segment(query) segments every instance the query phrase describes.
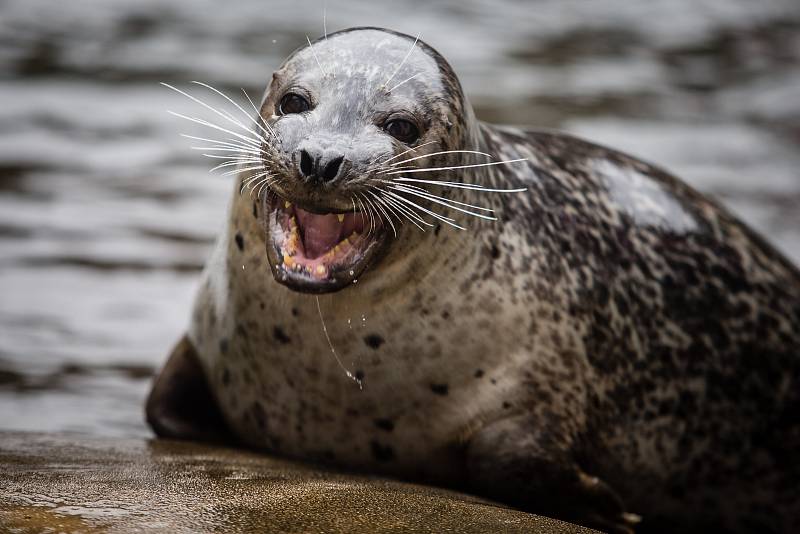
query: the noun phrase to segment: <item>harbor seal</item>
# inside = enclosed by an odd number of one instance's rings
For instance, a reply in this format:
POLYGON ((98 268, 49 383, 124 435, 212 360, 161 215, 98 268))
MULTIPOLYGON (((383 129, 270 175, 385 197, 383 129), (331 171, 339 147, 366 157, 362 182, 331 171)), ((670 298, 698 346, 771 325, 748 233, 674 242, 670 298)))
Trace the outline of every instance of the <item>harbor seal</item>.
POLYGON ((630 156, 562 133, 493 126, 477 120, 450 65, 435 50, 411 37, 374 27, 337 32, 295 51, 273 75, 253 126, 224 112, 219 118, 234 136, 214 146, 237 154, 228 164, 241 166, 226 226, 203 273, 190 327, 155 383, 146 406, 148 419, 157 434, 176 438, 229 439, 273 453, 464 489, 519 508, 615 532, 666 531, 790 532, 800 528, 800 275, 782 255, 720 206, 662 170, 630 156))

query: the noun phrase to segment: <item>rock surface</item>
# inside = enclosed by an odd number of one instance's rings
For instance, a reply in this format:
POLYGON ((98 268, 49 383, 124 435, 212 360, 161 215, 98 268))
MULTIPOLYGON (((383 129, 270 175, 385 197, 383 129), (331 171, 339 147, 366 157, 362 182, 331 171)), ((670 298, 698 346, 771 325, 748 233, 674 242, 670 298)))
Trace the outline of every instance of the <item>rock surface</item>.
POLYGON ((254 453, 185 442, 85 438, 80 436, 0 432, 0 531, 24 534, 36 532, 96 533, 101 532, 198 532, 327 533, 421 532, 578 534, 594 532, 588 529, 494 505, 464 494, 372 477, 348 475, 254 453))

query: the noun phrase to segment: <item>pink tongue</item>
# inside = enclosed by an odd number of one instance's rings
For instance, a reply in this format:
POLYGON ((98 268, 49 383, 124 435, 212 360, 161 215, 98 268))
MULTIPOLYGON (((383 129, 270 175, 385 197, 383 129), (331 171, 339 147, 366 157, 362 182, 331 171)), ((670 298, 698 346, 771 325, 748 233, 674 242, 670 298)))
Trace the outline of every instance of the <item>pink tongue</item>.
POLYGON ((305 257, 309 259, 314 259, 325 254, 339 243, 342 227, 342 223, 340 223, 336 214, 318 215, 297 208, 296 213, 299 229, 300 229, 305 250, 305 257))

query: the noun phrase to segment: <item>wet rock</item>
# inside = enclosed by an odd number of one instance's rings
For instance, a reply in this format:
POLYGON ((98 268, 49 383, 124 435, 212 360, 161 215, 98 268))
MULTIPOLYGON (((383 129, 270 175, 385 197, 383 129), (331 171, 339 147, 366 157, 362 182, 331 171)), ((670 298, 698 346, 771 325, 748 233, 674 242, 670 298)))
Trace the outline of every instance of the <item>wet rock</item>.
POLYGON ((348 475, 254 453, 185 442, 87 438, 63 435, 0 432, 0 530, 20 533, 45 532, 89 533, 104 532, 262 532, 267 533, 300 532, 351 533, 396 532, 529 533, 552 534, 590 533, 594 531, 546 518, 512 510, 459 493, 371 477, 348 475))

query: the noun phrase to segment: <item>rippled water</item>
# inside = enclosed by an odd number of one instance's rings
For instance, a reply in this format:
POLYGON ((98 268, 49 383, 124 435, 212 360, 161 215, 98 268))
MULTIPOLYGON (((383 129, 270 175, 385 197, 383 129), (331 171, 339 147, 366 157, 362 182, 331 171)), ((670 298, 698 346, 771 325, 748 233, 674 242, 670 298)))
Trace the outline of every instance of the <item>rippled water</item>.
MULTIPOLYGON (((231 186, 227 180, 207 173, 209 166, 177 133, 202 133, 165 113, 166 109, 198 112, 193 105, 156 84, 163 81, 180 85, 197 78, 234 93, 241 88, 259 96, 272 71, 290 51, 322 32, 323 0, 274 2, 191 0, 0 0, 0 428, 83 431, 109 435, 146 435, 140 407, 151 375, 185 327, 196 280, 217 229, 221 227, 231 186)), ((421 37, 451 60, 481 119, 560 128, 627 151, 667 167, 698 188, 719 198, 800 263, 800 5, 797 1, 581 0, 423 2, 410 0, 387 3, 327 1, 328 30, 360 25, 385 26, 421 37)))

